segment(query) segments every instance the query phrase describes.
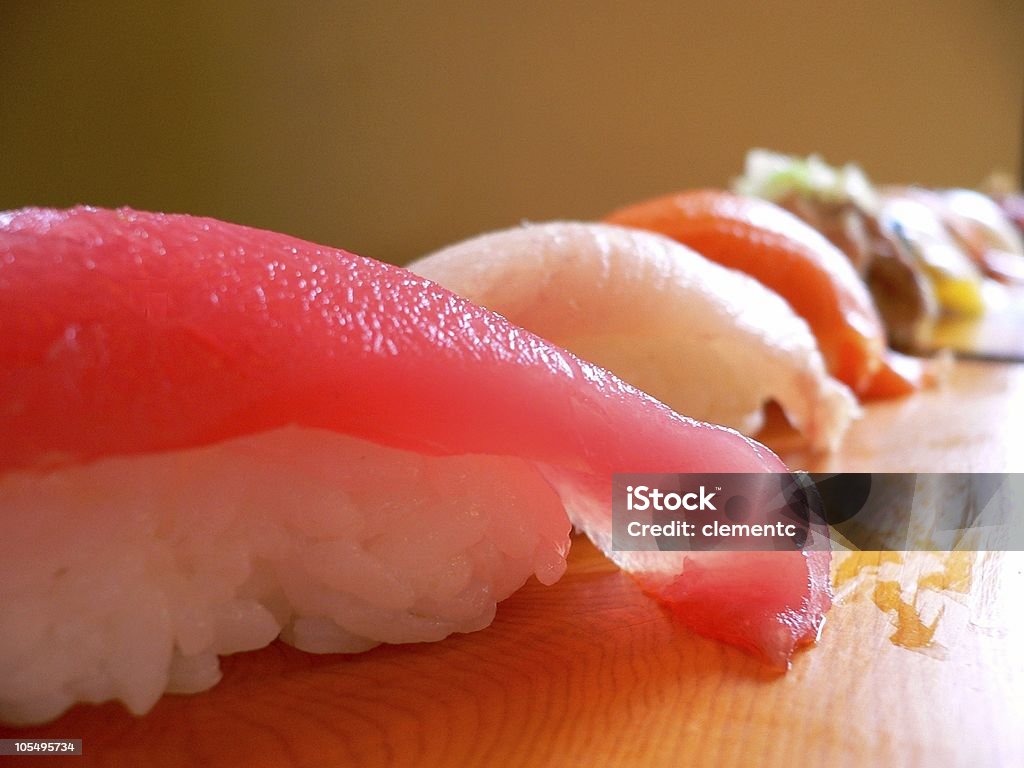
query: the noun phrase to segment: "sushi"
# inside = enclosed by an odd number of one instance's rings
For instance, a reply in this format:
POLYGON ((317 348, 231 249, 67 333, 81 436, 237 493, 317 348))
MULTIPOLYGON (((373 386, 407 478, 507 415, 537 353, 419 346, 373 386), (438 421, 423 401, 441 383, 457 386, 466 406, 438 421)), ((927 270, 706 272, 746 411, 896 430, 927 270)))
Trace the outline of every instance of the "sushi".
POLYGON ((960 188, 935 190, 912 187, 904 189, 885 188, 887 194, 908 197, 928 206, 948 229, 962 251, 987 276, 1004 283, 1019 283, 1024 281, 1024 237, 1000 204, 990 197, 974 190, 960 188))
POLYGON ((690 622, 696 630, 747 648, 782 668, 796 647, 813 641, 829 605, 828 552, 714 553, 614 553, 607 538, 613 472, 757 472, 786 470, 771 451, 733 431, 689 420, 610 374, 407 270, 281 235, 198 217, 79 207, 71 210, 27 209, 0 214, 0 604, 0 719, 13 723, 45 722, 76 703, 120 699, 132 713, 146 713, 165 691, 197 692, 219 681, 218 656, 263 646, 278 638, 312 652, 357 652, 385 643, 432 641, 489 625, 497 603, 531 577, 550 584, 564 572, 571 524, 579 526, 662 601, 708 603, 690 622), (755 598, 714 605, 738 581, 755 598), (713 577, 725 564, 729 579, 713 577))
POLYGON ((713 189, 678 192, 619 208, 605 218, 610 223, 654 231, 671 237, 716 262, 751 275, 786 299, 796 313, 807 321, 818 341, 828 372, 860 395, 869 390, 873 378, 885 364, 886 342, 885 328, 867 289, 846 256, 823 236, 794 215, 766 200, 713 189))
POLYGON ((816 340, 807 325, 782 298, 745 274, 724 268, 662 235, 605 224, 553 221, 489 233, 447 247, 409 264, 408 268, 607 369, 683 414, 754 435, 763 427, 765 404, 774 400, 815 449, 835 449, 859 408, 850 390, 827 374, 816 340))
MULTIPOLYGON (((852 163, 835 168, 814 154, 804 159, 756 148, 747 154, 744 173, 734 184, 735 191, 764 198, 786 208, 814 227, 844 252, 865 281, 885 322, 889 344, 909 353, 931 350, 936 329, 945 319, 963 320, 973 318, 1000 304, 1000 292, 991 281, 1012 282, 1024 274, 1024 242, 995 198, 968 189, 933 189, 917 186, 873 185, 861 169, 852 163)), ((1006 194, 1008 183, 997 176, 989 181, 993 195, 1006 194)))

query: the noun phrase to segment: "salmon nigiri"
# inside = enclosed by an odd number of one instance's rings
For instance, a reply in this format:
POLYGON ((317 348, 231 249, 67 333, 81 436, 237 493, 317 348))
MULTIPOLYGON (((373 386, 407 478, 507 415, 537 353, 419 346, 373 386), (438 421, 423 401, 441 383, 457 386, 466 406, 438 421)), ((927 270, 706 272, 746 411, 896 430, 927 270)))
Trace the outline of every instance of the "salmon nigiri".
POLYGON ((489 233, 449 246, 409 264, 408 268, 609 370, 683 414, 755 435, 763 425, 765 404, 774 400, 815 449, 835 449, 858 409, 850 390, 827 374, 816 341, 808 327, 783 299, 750 276, 723 267, 664 236, 606 224, 550 221, 489 233))
MULTIPOLYGON (((313 652, 358 652, 376 644, 434 640, 489 625, 497 604, 532 575, 549 584, 564 572, 571 518, 609 549, 611 475, 615 472, 756 472, 785 470, 775 454, 735 432, 688 420, 611 375, 407 270, 277 234, 190 216, 79 208, 67 211, 28 209, 0 215, 0 541, 0 720, 44 722, 78 701, 122 700, 134 713, 146 712, 165 690, 191 693, 218 681, 218 655, 264 646, 276 637, 313 652)), ((645 558, 609 551, 697 630, 751 650, 783 667, 796 646, 812 641, 829 605, 828 552, 647 553, 645 558)))
POLYGON ((866 287, 845 255, 808 224, 771 202, 724 191, 707 189, 672 194, 621 208, 606 218, 611 223, 655 231, 670 236, 720 264, 748 273, 785 298, 796 312, 808 322, 818 341, 830 373, 860 394, 868 392, 874 376, 885 366, 886 340, 884 327, 866 287))

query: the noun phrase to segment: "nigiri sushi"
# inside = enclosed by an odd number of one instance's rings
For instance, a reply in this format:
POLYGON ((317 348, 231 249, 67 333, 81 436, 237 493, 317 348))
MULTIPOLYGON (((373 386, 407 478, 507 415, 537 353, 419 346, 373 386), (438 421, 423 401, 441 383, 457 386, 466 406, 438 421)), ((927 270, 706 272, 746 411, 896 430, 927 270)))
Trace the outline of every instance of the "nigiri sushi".
POLYGON ((827 374, 816 342, 807 325, 782 298, 747 275, 720 266, 666 237, 643 231, 604 224, 573 222, 555 222, 523 226, 470 238, 408 264, 408 268, 611 371, 681 413, 703 421, 726 425, 752 436, 763 427, 765 404, 776 401, 794 425, 805 433, 813 449, 835 449, 859 409, 850 390, 827 374))
MULTIPOLYGON (((769 200, 796 214, 824 235, 847 255, 866 283, 885 324, 890 345, 910 351, 930 348, 936 324, 947 315, 966 317, 981 314, 987 304, 983 275, 971 261, 971 244, 954 242, 958 228, 953 221, 948 229, 942 220, 952 207, 943 201, 956 195, 912 187, 875 187, 857 165, 831 166, 815 155, 804 158, 756 149, 748 152, 744 175, 733 184, 736 191, 769 200)), ((1005 236, 998 236, 984 248, 975 250, 979 261, 986 250, 997 261, 999 249, 1007 247, 1005 236)), ((979 194, 967 192, 966 200, 980 200, 988 210, 987 219, 1000 219, 992 201, 979 194)))
POLYGON ((911 252, 906 240, 897 236, 878 219, 882 203, 880 193, 857 165, 851 163, 835 168, 816 155, 804 158, 755 149, 747 154, 744 174, 732 184, 735 191, 768 200, 791 212, 818 231, 846 255, 869 290, 884 324, 889 344, 905 350, 926 347, 942 308, 933 283, 920 267, 918 254, 911 252))
POLYGON ((966 254, 957 244, 936 213, 923 202, 898 190, 883 190, 876 219, 879 228, 898 249, 908 251, 909 259, 926 276, 932 287, 938 306, 943 314, 967 317, 980 315, 985 309, 982 287, 982 276, 966 254))
POLYGON ((943 222, 964 252, 985 274, 1002 282, 1024 282, 1024 238, 999 204, 990 197, 974 190, 958 188, 939 190, 910 187, 886 190, 891 194, 896 193, 927 205, 943 222))
POLYGON ((785 298, 797 313, 808 322, 817 339, 829 372, 859 394, 867 390, 874 375, 883 367, 886 350, 885 329, 867 289, 845 255, 809 225, 792 214, 766 200, 708 188, 667 195, 620 208, 605 218, 610 223, 650 230, 670 236, 715 262, 748 273, 785 298))
POLYGON ((80 207, 73 210, 25 209, 0 216, 0 720, 22 724, 52 719, 74 703, 119 699, 135 714, 149 710, 164 691, 200 691, 218 682, 218 656, 282 640, 314 652, 357 652, 376 644, 435 640, 488 625, 498 603, 531 576, 549 584, 564 572, 571 521, 584 529, 665 601, 706 606, 682 615, 698 631, 750 649, 783 668, 796 646, 813 641, 829 605, 828 552, 612 553, 608 540, 612 472, 785 471, 775 454, 738 433, 688 420, 607 372, 406 270, 293 238, 204 218, 80 207))

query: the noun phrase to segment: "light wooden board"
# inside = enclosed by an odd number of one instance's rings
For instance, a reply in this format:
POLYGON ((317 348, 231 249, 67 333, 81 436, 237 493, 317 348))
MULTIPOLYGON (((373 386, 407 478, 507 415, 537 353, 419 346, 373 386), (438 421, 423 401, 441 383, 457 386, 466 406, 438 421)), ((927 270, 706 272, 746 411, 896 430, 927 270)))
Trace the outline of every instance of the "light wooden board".
POLYGON ((852 427, 838 453, 814 457, 801 449, 799 435, 782 431, 762 439, 783 456, 791 468, 813 471, 880 472, 1024 472, 1024 365, 969 362, 959 362, 952 367, 943 386, 907 397, 868 404, 863 418, 852 427))
MULTIPOLYGON (((279 645, 224 660, 224 681, 206 694, 164 697, 148 716, 134 719, 115 704, 76 708, 54 724, 30 729, 0 729, 0 736, 82 738, 85 758, 28 758, 24 765, 282 766, 395 765, 789 766, 794 763, 817 765, 1024 766, 1024 557, 1019 553, 914 553, 887 556, 862 553, 835 558, 836 601, 818 646, 799 654, 787 675, 774 674, 738 651, 692 635, 584 541, 575 542, 568 574, 552 588, 531 583, 502 605, 492 628, 433 644, 380 648, 359 656, 311 656, 279 645)), ((852 471, 1023 471, 1024 366, 957 364, 945 389, 871 406, 838 455, 826 458, 803 455, 792 435, 781 432, 768 439, 795 468, 852 471)), ((0 758, 0 766, 17 765, 17 758, 0 758)))

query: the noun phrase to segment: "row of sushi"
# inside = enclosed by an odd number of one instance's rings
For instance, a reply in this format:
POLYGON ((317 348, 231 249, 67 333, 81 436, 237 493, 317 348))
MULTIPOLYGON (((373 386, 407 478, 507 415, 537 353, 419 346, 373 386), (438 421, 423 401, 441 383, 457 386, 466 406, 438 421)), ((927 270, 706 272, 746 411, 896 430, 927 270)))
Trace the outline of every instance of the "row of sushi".
POLYGON ((789 210, 820 231, 846 254, 870 290, 886 326, 889 344, 912 353, 932 348, 935 325, 946 317, 975 317, 1000 298, 999 283, 1024 283, 1024 198, 1005 177, 995 175, 983 185, 988 193, 964 188, 934 189, 910 185, 874 185, 855 163, 835 168, 817 156, 802 158, 753 149, 748 155, 744 172, 732 185, 737 192, 765 198, 789 210))
POLYGON ((278 638, 306 651, 355 653, 383 644, 431 641, 489 626, 498 604, 532 576, 548 585, 563 575, 574 526, 693 629, 751 652, 783 670, 796 648, 815 641, 830 605, 829 552, 624 552, 611 547, 611 476, 618 472, 778 472, 787 468, 755 439, 767 401, 775 401, 815 449, 835 448, 863 399, 909 393, 926 381, 928 366, 893 354, 878 307, 849 259, 825 237, 785 209, 753 196, 707 189, 621 210, 601 223, 561 222, 525 225, 458 243, 402 268, 282 235, 204 218, 118 209, 26 209, 0 214, 0 643, 0 720, 16 724, 48 722, 76 703, 121 700, 132 713, 146 713, 165 692, 200 692, 219 681, 219 656, 262 647, 278 638))

